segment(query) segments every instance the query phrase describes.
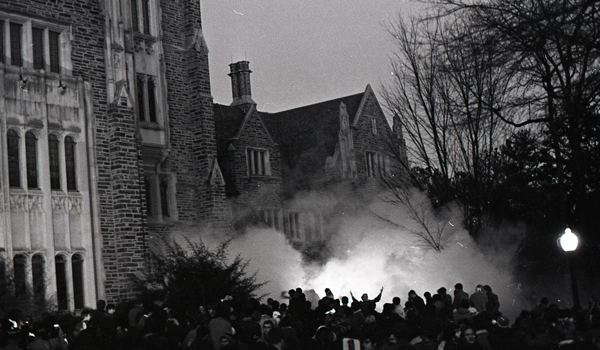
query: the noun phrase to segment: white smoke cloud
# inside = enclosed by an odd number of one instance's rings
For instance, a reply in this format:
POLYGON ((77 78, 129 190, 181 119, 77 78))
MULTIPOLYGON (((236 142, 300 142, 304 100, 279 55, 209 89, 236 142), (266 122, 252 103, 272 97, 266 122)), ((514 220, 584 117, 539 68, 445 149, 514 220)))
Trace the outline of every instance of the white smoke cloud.
POLYGON ((324 265, 311 265, 303 262, 301 254, 289 245, 282 233, 266 229, 250 229, 246 234, 234 239, 230 247, 231 255, 240 254, 250 261, 249 272, 257 271, 258 281, 270 281, 260 292, 283 302, 282 292, 301 286, 305 291, 313 290, 323 298, 325 288, 331 288, 336 298, 350 295, 350 290, 358 298, 365 292, 373 299, 379 292, 380 288, 384 287, 382 300, 377 309, 397 295, 405 302, 409 290, 413 289, 420 295, 427 291, 435 295, 437 288, 445 286, 452 295, 453 287, 459 281, 468 293, 472 293, 478 284, 489 285, 500 298, 501 310, 513 320, 523 308, 532 308, 525 299, 529 292, 525 292, 522 284, 515 280, 513 259, 518 240, 519 227, 506 229, 507 232, 494 232, 494 235, 513 237, 505 242, 496 240, 487 241, 493 248, 481 249, 461 226, 456 210, 447 210, 431 217, 445 224, 441 252, 428 248, 421 239, 406 229, 400 228, 374 216, 371 212, 409 227, 413 224, 405 208, 377 201, 362 209, 362 216, 356 212, 348 213, 332 243, 332 254, 324 265))
MULTIPOLYGON (((486 245, 483 249, 477 245, 460 223, 459 211, 455 208, 436 213, 426 207, 431 224, 445 226, 441 242, 443 249, 439 252, 426 245, 422 239, 412 233, 417 227, 405 207, 377 200, 365 206, 352 208, 344 213, 339 229, 331 241, 331 255, 324 264, 310 264, 303 261, 302 255, 290 245, 282 233, 271 229, 248 229, 245 234, 235 236, 229 247, 230 257, 239 255, 250 261, 247 273, 257 273, 257 282, 269 282, 258 292, 285 303, 283 295, 291 288, 302 287, 314 305, 318 299, 317 295, 323 298, 325 288, 331 288, 336 298, 350 295, 350 290, 358 299, 365 292, 373 299, 384 286, 383 296, 378 309, 397 296, 406 301, 409 290, 413 289, 421 296, 427 291, 433 294, 442 286, 452 295, 454 285, 458 282, 462 283, 466 292, 473 293, 477 284, 489 285, 500 298, 500 310, 513 320, 522 309, 531 309, 534 305, 527 303, 530 292, 514 276, 515 263, 514 258, 523 228, 516 226, 508 226, 489 233, 490 238, 481 240, 486 245), (399 224, 398 226, 377 217, 371 213, 399 224)), ((327 203, 333 208, 340 202, 332 203, 332 196, 321 199, 312 194, 301 201, 322 204, 327 203)), ((202 241, 212 249, 226 238, 202 234, 202 241)), ((421 205, 429 205, 423 196, 412 199, 421 205)))

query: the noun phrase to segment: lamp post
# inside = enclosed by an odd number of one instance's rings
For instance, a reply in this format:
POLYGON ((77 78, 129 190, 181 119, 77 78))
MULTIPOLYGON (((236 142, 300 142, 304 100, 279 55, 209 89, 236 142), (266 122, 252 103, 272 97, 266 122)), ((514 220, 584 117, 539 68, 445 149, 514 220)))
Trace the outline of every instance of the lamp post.
POLYGON ((571 228, 566 228, 563 235, 560 237, 559 241, 561 248, 565 251, 567 255, 567 259, 570 275, 573 298, 573 305, 575 309, 579 309, 580 305, 578 289, 575 270, 574 261, 574 252, 577 248, 578 244, 578 237, 569 229, 571 228))

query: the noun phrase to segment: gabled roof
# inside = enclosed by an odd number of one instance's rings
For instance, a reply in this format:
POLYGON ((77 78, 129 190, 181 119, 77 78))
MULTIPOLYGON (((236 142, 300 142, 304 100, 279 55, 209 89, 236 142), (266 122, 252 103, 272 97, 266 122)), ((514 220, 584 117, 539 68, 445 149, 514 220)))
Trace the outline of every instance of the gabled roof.
POLYGON ((214 104, 213 107, 215 122, 215 129, 216 133, 218 154, 223 155, 227 154, 229 142, 232 139, 237 135, 242 125, 246 115, 246 112, 238 107, 214 104))
POLYGON ((213 108, 215 120, 215 127, 217 139, 217 145, 219 154, 227 154, 222 152, 227 152, 230 140, 239 138, 249 118, 251 118, 254 113, 256 113, 262 124, 269 140, 274 143, 275 142, 263 120, 263 116, 256 111, 255 105, 252 105, 247 111, 235 106, 226 106, 218 104, 214 104, 213 108))
POLYGON ((342 102, 346 107, 350 123, 354 120, 365 92, 285 111, 269 114, 262 113, 263 119, 273 138, 280 146, 282 161, 287 168, 295 173, 313 176, 320 175, 327 157, 333 155, 338 139, 340 106, 342 102))

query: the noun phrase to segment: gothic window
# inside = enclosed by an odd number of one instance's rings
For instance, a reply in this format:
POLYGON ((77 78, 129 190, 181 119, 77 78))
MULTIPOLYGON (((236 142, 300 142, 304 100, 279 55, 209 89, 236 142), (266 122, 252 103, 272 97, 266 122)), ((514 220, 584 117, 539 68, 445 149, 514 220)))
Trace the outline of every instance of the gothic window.
POLYGON ((43 256, 37 254, 32 257, 32 266, 33 288, 34 300, 37 302, 43 302, 45 299, 45 262, 43 256))
POLYGON ((267 150, 248 148, 246 152, 247 157, 248 175, 271 175, 270 162, 269 157, 269 153, 267 150))
POLYGON ((306 213, 304 216, 304 229, 305 237, 306 241, 311 241, 314 237, 314 236, 316 229, 315 225, 314 216, 312 213, 306 213))
POLYGON ((153 190, 152 183, 149 178, 145 177, 145 189, 146 199, 147 213, 148 217, 153 217, 153 205, 152 207, 153 199, 152 192, 153 190))
POLYGON ((155 77, 143 74, 137 74, 137 103, 139 120, 144 122, 153 123, 157 123, 157 114, 156 91, 156 81, 155 77))
POLYGON ((68 36, 63 34, 67 27, 44 21, 38 18, 29 20, 25 19, 20 16, 2 12, 0 22, 0 62, 14 66, 30 68, 55 73, 61 73, 61 63, 66 66, 70 66, 70 53, 71 47, 69 41, 68 36))
POLYGON ((174 198, 173 193, 175 189, 173 174, 155 174, 147 171, 145 181, 145 187, 146 197, 147 213, 148 217, 159 221, 162 220, 177 220, 177 216, 176 205, 172 199, 174 198))
POLYGON ((50 176, 51 190, 60 190, 60 175, 59 152, 59 141, 57 135, 49 134, 49 156, 50 176))
POLYGON ((150 19, 149 4, 149 0, 141 0, 142 8, 142 18, 143 22, 144 34, 150 34, 150 19))
POLYGON ((55 257, 55 261, 57 290, 57 302, 59 310, 68 310, 67 282, 66 275, 66 259, 63 255, 59 255, 55 257))
POLYGON ((72 258, 72 269, 73 277, 72 275, 74 298, 75 309, 84 309, 84 292, 83 269, 83 257, 79 254, 75 254, 72 258))
POLYGON ((377 135, 377 121, 375 117, 374 117, 372 118, 371 119, 371 124, 372 134, 377 135))
POLYGON ((149 0, 131 0, 130 4, 132 21, 132 27, 133 31, 144 34, 151 35, 150 24, 150 7, 149 0))
POLYGON ((14 281, 15 291, 16 296, 21 296, 26 294, 26 264, 27 260, 24 255, 16 255, 13 260, 14 277, 14 281))
POLYGON ((9 26, 10 30, 10 49, 11 65, 19 66, 20 68, 23 64, 22 55, 22 24, 13 23, 11 22, 9 26))
POLYGON ((49 54, 50 68, 50 72, 56 73, 60 73, 60 33, 53 31, 49 31, 49 54))
POLYGON ((67 190, 72 191, 77 191, 76 180, 76 174, 75 151, 75 142, 73 138, 68 135, 65 139, 65 156, 66 170, 67 186, 67 190))
POLYGON ((298 212, 288 212, 286 216, 286 225, 285 227, 286 233, 290 238, 294 239, 298 239, 300 238, 299 221, 299 216, 300 216, 298 212))
POLYGON ((60 73, 60 33, 55 31, 49 30, 47 31, 48 37, 46 41, 46 29, 37 27, 32 27, 32 42, 33 64, 33 69, 47 69, 53 73, 60 73), (48 55, 49 62, 47 62, 45 55, 46 48, 48 49, 49 57, 48 55), (46 63, 50 63, 47 68, 46 63))
POLYGON ((137 0, 130 0, 130 5, 132 21, 132 30, 135 32, 139 32, 139 27, 140 29, 139 23, 139 19, 137 6, 138 4, 137 0))
POLYGON ((5 63, 4 52, 4 26, 2 22, 0 20, 0 61, 1 63, 5 63))
POLYGON ((27 188, 38 188, 38 182, 37 159, 37 138, 33 132, 27 132, 25 136, 26 146, 26 158, 27 180, 27 188))
POLYGON ((279 209, 272 209, 264 208, 266 209, 261 209, 259 212, 259 221, 276 230, 280 230, 279 215, 279 209))
POLYGON ((378 177, 386 174, 386 163, 382 154, 378 152, 367 151, 366 154, 367 176, 370 178, 378 177))
POLYGON ((20 138, 17 132, 13 130, 9 130, 7 136, 7 151, 8 155, 9 175, 9 187, 20 187, 20 171, 19 148, 20 138))
POLYGON ((33 69, 44 69, 44 42, 43 38, 44 34, 44 30, 40 28, 35 28, 35 26, 32 30, 32 39, 33 61, 33 69))
POLYGON ((0 256, 0 283, 4 284, 6 281, 6 264, 3 258, 3 257, 0 256))
POLYGON ((147 99, 148 107, 149 123, 156 123, 157 121, 156 114, 157 116, 156 109, 156 93, 155 78, 148 75, 146 84, 147 90, 147 99))
POLYGON ((170 215, 169 204, 168 192, 169 194, 168 188, 169 190, 168 178, 162 178, 160 182, 160 195, 161 213, 163 217, 169 217, 170 215))

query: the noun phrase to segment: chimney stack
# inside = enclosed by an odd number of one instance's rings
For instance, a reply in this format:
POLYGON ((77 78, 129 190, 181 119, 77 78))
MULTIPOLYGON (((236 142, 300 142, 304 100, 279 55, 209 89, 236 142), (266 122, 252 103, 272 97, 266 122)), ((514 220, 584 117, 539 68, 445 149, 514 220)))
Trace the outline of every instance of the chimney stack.
POLYGON ((252 101, 251 90, 250 75, 251 71, 249 68, 249 61, 240 61, 235 63, 230 64, 230 71, 229 76, 231 76, 233 100, 231 106, 240 106, 248 104, 256 105, 256 102, 252 101))

